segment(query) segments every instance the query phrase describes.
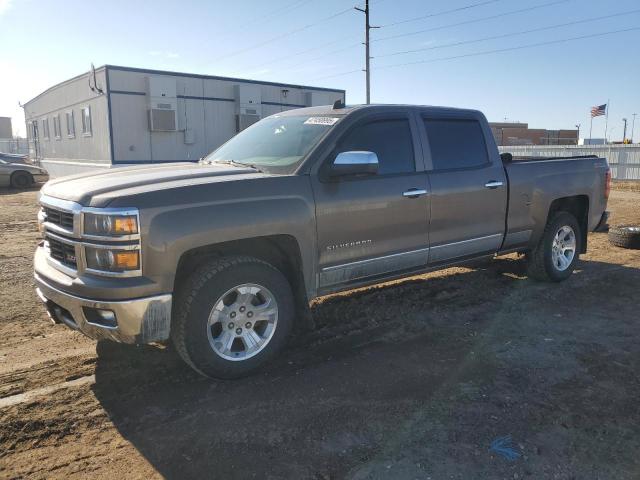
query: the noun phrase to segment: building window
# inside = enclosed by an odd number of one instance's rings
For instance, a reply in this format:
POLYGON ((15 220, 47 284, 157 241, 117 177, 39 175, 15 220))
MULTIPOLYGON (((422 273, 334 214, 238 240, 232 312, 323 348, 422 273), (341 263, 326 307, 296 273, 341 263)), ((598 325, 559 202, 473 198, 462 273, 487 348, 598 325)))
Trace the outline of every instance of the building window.
POLYGON ((74 116, 73 111, 70 111, 66 112, 66 119, 67 135, 70 139, 75 137, 75 127, 74 116))
POLYGON ((54 136, 56 139, 60 139, 61 137, 60 117, 59 114, 53 117, 54 136))
POLYGON ((44 118, 43 120, 42 118, 42 126, 43 138, 47 140, 51 139, 50 138, 50 134, 48 118, 44 118))
POLYGON ((87 136, 92 134, 91 115, 91 111, 89 106, 87 106, 82 109, 82 131, 83 135, 87 135, 87 136))

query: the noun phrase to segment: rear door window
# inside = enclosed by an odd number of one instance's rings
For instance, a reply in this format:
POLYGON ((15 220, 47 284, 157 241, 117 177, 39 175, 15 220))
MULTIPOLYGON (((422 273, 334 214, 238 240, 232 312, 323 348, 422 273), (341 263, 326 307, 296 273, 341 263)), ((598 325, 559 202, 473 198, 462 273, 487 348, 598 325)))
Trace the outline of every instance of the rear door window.
POLYGON ((477 120, 467 119, 423 119, 428 138, 434 170, 447 170, 480 167, 489 163, 484 136, 481 125, 477 120))

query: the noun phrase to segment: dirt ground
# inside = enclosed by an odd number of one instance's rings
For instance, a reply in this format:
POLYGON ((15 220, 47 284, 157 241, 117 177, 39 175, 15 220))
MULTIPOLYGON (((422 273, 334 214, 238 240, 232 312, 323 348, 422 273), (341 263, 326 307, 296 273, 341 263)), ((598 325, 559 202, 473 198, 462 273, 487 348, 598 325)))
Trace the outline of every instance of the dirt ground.
MULTIPOLYGON (((32 289, 32 254, 38 239, 35 220, 37 190, 20 193, 0 190, 0 478, 166 478, 425 479, 640 479, 640 341, 640 252, 610 246, 604 233, 589 234, 589 253, 583 256, 575 275, 562 284, 536 283, 526 278, 522 262, 514 256, 412 278, 404 281, 328 298, 312 307, 318 329, 296 338, 286 352, 263 373, 239 381, 219 382, 201 379, 181 363, 170 349, 97 344, 48 320, 32 289), (510 435, 517 458, 510 460, 489 449, 495 439, 510 435)), ((610 195, 611 223, 640 223, 640 191, 626 185, 610 195)))

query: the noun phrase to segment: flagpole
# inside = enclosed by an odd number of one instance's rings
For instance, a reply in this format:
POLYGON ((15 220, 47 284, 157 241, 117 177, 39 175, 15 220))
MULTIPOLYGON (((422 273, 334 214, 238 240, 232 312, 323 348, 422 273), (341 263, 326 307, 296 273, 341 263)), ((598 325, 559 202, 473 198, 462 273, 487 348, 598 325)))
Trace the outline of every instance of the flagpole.
POLYGON ((592 143, 592 131, 593 117, 593 113, 591 114, 590 125, 589 143, 590 146, 592 143))
POLYGON ((609 143, 608 142, 607 137, 608 121, 608 117, 610 102, 609 98, 607 101, 606 110, 605 130, 604 138, 605 140, 605 144, 609 143))

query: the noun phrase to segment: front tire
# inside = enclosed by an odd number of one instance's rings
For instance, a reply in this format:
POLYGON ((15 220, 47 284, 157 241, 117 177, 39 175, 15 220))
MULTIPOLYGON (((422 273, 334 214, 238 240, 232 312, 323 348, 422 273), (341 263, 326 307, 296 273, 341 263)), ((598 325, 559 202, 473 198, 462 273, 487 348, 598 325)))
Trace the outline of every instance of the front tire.
POLYGON ((174 309, 174 323, 172 327, 172 340, 182 359, 199 373, 208 377, 225 379, 238 378, 254 372, 276 355, 284 346, 293 326, 294 316, 294 303, 291 288, 285 276, 273 266, 256 258, 245 256, 214 258, 194 272, 178 293, 174 309))
POLYGON ((529 277, 540 281, 555 282, 563 281, 571 275, 578 260, 582 245, 582 237, 579 223, 573 215, 567 212, 556 212, 548 221, 541 239, 536 247, 527 254, 527 269, 529 277))
POLYGON ((32 175, 30 173, 23 171, 16 171, 11 176, 11 187, 18 189, 22 189, 30 187, 34 182, 32 175))

